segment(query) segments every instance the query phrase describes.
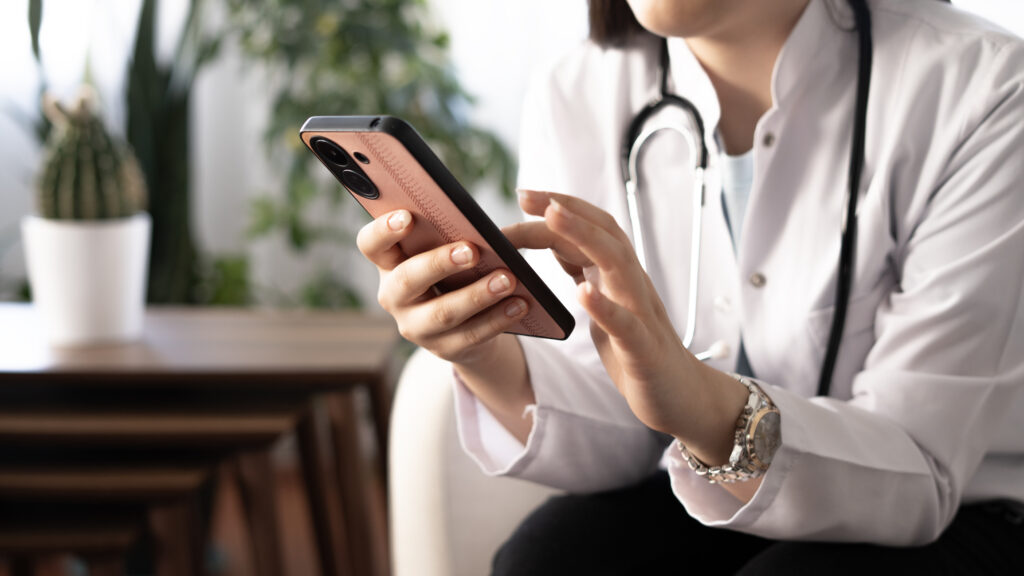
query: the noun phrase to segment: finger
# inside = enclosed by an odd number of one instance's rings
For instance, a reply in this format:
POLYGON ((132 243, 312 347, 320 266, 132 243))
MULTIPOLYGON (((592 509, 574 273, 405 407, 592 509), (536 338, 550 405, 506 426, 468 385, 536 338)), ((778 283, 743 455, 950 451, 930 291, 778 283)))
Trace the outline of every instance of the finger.
POLYGON ((648 333, 640 319, 627 309, 608 298, 590 282, 583 282, 577 288, 577 298, 581 304, 590 316, 592 321, 609 337, 614 339, 628 349, 643 349, 647 347, 646 341, 648 333))
POLYGON ((628 240, 624 240, 613 236, 601 227, 571 212, 559 202, 552 199, 545 213, 545 221, 552 231, 562 236, 573 244, 600 269, 603 283, 615 293, 625 290, 627 294, 643 294, 646 287, 645 275, 628 240))
POLYGON ((584 270, 585 268, 567 261, 559 257, 555 253, 555 259, 563 269, 574 281, 577 284, 585 280, 584 270))
POLYGON ((591 321, 589 327, 592 340, 599 351, 603 349, 609 340, 609 334, 595 321, 591 321))
POLYGON ((578 197, 559 193, 527 190, 519 190, 518 194, 521 208, 528 214, 536 216, 543 216, 552 200, 568 208, 571 212, 603 229, 614 237, 629 241, 629 238, 615 219, 606 211, 578 197))
POLYGON ((453 356, 466 349, 476 346, 512 329, 529 311, 528 303, 523 299, 518 297, 512 297, 501 302, 464 323, 457 328, 438 338, 432 343, 431 350, 441 357, 448 357, 453 356))
POLYGON ((529 221, 513 224, 502 229, 503 233, 516 248, 537 249, 551 249, 559 260, 581 267, 592 266, 593 262, 582 253, 579 248, 562 236, 553 232, 544 221, 529 221))
POLYGON ((479 257, 478 250, 469 242, 456 242, 417 254, 406 259, 396 266, 382 283, 381 290, 381 302, 385 309, 390 308, 387 304, 404 305, 422 296, 436 284, 454 274, 470 269, 477 264, 479 257))
POLYGON ((591 338, 598 352, 599 357, 607 373, 621 393, 622 389, 620 383, 622 380, 622 366, 616 353, 609 345, 611 339, 607 332, 604 331, 596 321, 591 321, 589 324, 591 338))
POLYGON ((497 270, 469 285, 425 301, 409 310, 403 323, 411 327, 409 331, 418 337, 429 337, 443 333, 458 327, 473 317, 511 295, 515 287, 515 280, 508 271, 497 270))
POLYGON ((379 217, 362 227, 357 235, 357 246, 361 253, 378 267, 384 270, 392 270, 407 257, 398 245, 399 241, 406 237, 412 229, 412 214, 405 210, 397 210, 379 217))
POLYGON ((548 192, 525 189, 518 189, 517 194, 520 207, 525 213, 536 216, 542 215, 548 204, 549 200, 554 193, 548 192))

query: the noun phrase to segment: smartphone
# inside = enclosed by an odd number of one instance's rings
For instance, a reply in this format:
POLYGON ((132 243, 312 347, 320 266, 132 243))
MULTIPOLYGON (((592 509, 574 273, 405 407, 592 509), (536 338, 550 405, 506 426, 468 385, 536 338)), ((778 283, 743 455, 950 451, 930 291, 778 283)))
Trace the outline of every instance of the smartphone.
POLYGON ((410 124, 396 117, 382 116, 319 116, 309 118, 300 130, 300 136, 310 150, 373 218, 398 209, 408 210, 413 216, 414 230, 399 244, 404 253, 411 256, 448 243, 463 240, 478 246, 480 257, 477 266, 449 277, 435 287, 443 293, 472 283, 498 267, 507 268, 518 280, 513 294, 528 301, 528 312, 509 333, 554 339, 566 339, 574 329, 575 320, 494 223, 452 175, 410 124))

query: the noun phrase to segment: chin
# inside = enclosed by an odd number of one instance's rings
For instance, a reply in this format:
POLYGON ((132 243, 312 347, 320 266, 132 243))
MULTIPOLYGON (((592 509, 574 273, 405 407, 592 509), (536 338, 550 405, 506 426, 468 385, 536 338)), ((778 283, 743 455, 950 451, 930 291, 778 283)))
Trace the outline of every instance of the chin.
POLYGON ((731 10, 736 9, 737 2, 730 0, 626 0, 638 21, 644 28, 658 35, 683 37, 704 35, 716 29, 731 10))

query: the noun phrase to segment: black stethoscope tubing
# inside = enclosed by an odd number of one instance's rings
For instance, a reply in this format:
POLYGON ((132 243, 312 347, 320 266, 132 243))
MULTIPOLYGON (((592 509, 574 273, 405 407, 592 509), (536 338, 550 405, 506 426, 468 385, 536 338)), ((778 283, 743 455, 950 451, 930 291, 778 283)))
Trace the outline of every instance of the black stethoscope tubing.
MULTIPOLYGON (((854 124, 849 162, 845 207, 841 229, 841 241, 836 292, 836 303, 817 389, 818 396, 828 396, 840 346, 852 289, 857 235, 857 205, 865 156, 867 111, 873 53, 870 13, 865 0, 848 0, 854 13, 858 38, 858 69, 854 124)), ((704 171, 707 167, 707 156, 703 119, 692 102, 668 91, 669 59, 667 41, 663 41, 660 54, 660 98, 641 109, 628 126, 623 143, 621 156, 623 181, 629 183, 633 180, 629 166, 630 156, 647 120, 664 108, 675 106, 688 111, 697 127, 701 150, 696 168, 704 171)))

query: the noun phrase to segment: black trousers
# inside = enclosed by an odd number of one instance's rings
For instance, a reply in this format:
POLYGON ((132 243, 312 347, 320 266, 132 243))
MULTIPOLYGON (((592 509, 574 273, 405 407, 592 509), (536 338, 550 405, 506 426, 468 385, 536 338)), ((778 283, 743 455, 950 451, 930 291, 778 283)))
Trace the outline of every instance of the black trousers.
POLYGON ((532 513, 495 555, 492 576, 599 575, 740 574, 745 575, 858 574, 1001 575, 1024 574, 1024 519, 1010 508, 996 503, 963 506, 946 532, 936 542, 922 547, 898 548, 873 545, 772 541, 721 529, 709 528, 690 518, 671 492, 667 473, 662 471, 634 487, 593 495, 566 495, 552 498, 532 513))

